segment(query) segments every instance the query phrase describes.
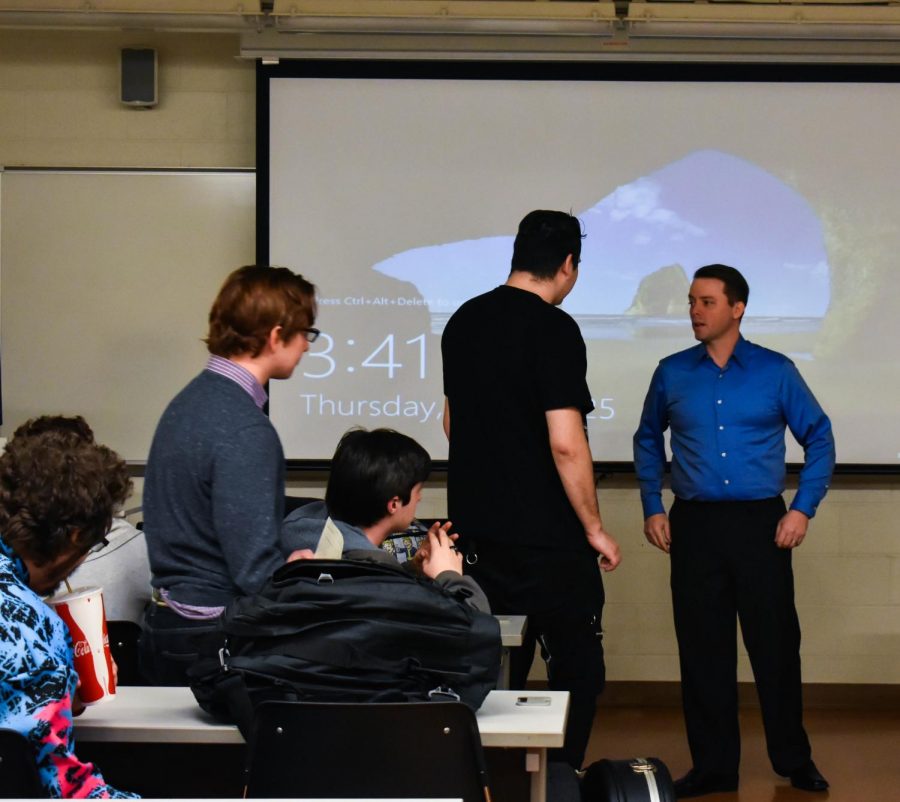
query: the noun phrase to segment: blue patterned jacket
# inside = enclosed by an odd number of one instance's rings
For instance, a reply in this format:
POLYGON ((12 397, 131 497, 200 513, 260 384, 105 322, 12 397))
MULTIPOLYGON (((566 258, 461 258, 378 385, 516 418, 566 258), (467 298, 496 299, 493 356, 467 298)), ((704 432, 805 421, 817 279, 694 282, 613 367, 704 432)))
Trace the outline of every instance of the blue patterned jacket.
POLYGON ((33 746, 40 778, 49 796, 67 798, 137 798, 134 794, 119 791, 108 785, 93 764, 80 762, 74 754, 72 703, 77 683, 70 636, 63 622, 28 586, 28 571, 0 535, 0 727, 16 730, 25 736, 33 746))

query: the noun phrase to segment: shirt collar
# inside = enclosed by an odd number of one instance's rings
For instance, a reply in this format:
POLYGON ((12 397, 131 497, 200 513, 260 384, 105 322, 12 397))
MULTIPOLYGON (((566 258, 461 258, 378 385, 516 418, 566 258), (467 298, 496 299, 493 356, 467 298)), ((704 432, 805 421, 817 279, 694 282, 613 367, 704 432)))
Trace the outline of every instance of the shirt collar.
MULTIPOLYGON (((740 334, 739 337, 728 363, 729 364, 734 360, 741 368, 746 368, 750 358, 751 348, 750 342, 744 339, 740 334)), ((707 351, 705 344, 700 343, 692 349, 694 353, 695 364, 699 366, 705 359, 711 359, 707 351)))
POLYGON ((699 366, 704 360, 709 358, 708 355, 705 344, 699 343, 691 349, 690 349, 696 366, 699 366))
POLYGON ((751 351, 751 344, 741 336, 740 334, 730 361, 734 360, 743 368, 747 367, 751 351))
POLYGON ((231 360, 215 355, 209 355, 205 369, 209 371, 225 377, 235 382, 249 394, 258 408, 262 409, 268 400, 266 392, 253 375, 247 369, 231 360))

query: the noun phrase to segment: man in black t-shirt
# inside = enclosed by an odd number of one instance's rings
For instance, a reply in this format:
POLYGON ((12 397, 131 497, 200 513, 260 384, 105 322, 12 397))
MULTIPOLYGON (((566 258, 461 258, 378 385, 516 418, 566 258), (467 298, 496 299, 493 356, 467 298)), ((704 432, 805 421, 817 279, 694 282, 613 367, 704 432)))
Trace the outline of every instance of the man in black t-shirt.
POLYGON ((495 613, 526 614, 530 618, 524 648, 515 651, 511 663, 511 688, 524 688, 536 642, 540 642, 551 688, 572 693, 565 745, 550 756, 580 769, 605 675, 600 621, 604 597, 599 567, 612 571, 620 560, 618 543, 602 528, 584 419, 593 406, 586 382, 586 348, 576 322, 558 306, 575 285, 582 237, 579 219, 559 211, 533 211, 521 221, 515 242, 511 273, 506 284, 463 304, 448 322, 442 340, 445 397, 444 427, 449 440, 448 508, 471 574, 486 592, 495 613))

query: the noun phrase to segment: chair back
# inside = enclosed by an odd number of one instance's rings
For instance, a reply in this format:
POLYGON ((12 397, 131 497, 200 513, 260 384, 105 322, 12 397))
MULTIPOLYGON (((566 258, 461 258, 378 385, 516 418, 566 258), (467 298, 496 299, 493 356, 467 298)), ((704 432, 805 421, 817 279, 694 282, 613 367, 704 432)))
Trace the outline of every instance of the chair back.
POLYGON ((285 495, 284 504, 284 515, 285 517, 297 509, 298 509, 311 503, 322 501, 322 498, 310 497, 298 497, 287 495, 285 495))
POLYGON ((466 802, 490 802, 487 772, 475 716, 465 704, 454 702, 394 703, 316 703, 272 701, 258 705, 248 754, 246 796, 250 798, 348 798, 352 797, 435 798, 460 798, 466 802))
POLYGON ((111 654, 118 667, 117 680, 117 685, 126 686, 147 684, 143 679, 139 669, 138 642, 141 632, 141 626, 134 621, 124 620, 108 620, 107 629, 111 654))
POLYGON ((31 745, 21 733, 8 729, 0 728, 0 799, 46 798, 47 794, 40 782, 31 745))

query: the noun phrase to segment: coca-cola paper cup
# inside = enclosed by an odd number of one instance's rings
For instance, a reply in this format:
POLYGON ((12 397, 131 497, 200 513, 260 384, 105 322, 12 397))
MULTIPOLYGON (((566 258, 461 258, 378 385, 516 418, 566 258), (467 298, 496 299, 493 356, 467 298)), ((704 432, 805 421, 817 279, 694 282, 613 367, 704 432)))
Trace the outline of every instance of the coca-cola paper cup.
POLYGON ((68 626, 74 649, 74 667, 81 681, 79 695, 82 701, 88 705, 115 697, 115 682, 101 587, 75 588, 68 593, 46 600, 68 626))

